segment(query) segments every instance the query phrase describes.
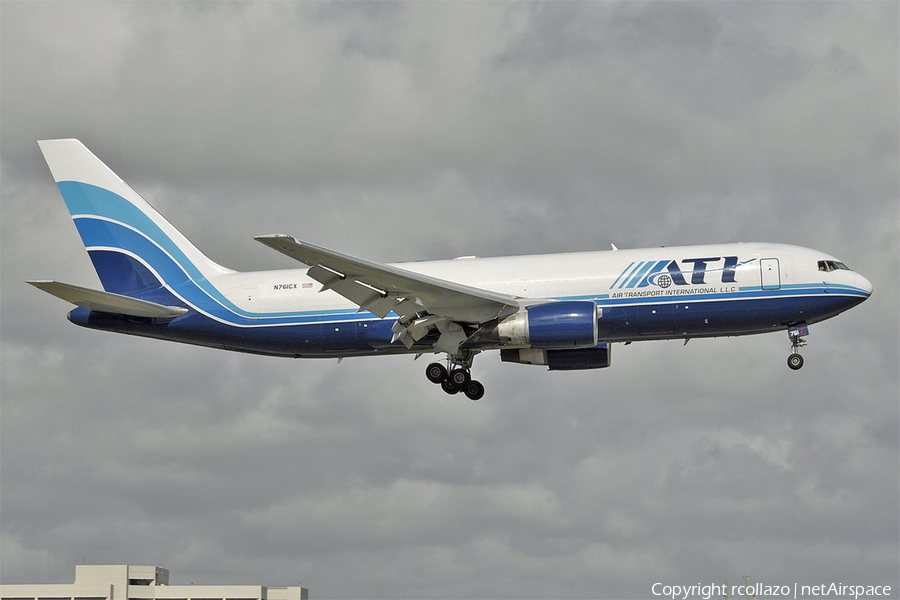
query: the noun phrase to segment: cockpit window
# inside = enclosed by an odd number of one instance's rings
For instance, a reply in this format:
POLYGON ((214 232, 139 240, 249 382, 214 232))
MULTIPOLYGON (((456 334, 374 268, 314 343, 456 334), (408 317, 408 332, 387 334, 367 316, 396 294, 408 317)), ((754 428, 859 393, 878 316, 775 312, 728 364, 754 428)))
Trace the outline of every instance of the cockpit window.
POLYGON ((818 263, 818 271, 829 272, 836 270, 850 270, 845 264, 839 261, 827 260, 819 260, 818 263))

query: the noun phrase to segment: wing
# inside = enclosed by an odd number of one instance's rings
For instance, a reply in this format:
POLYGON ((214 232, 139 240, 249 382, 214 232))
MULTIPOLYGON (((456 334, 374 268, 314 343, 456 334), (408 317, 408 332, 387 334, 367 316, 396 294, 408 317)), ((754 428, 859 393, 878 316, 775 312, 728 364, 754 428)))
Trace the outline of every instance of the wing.
POLYGON ((518 300, 512 296, 428 276, 393 266, 367 261, 297 240, 287 235, 267 235, 255 237, 258 241, 303 263, 311 266, 307 275, 323 284, 322 291, 330 289, 356 304, 360 311, 368 311, 383 319, 392 311, 400 317, 394 327, 395 339, 400 339, 408 347, 426 335, 430 327, 436 327, 442 334, 435 350, 454 353, 467 337, 462 325, 476 326, 515 313, 520 307, 518 300))
POLYGON ((185 307, 167 306, 118 294, 90 289, 54 281, 26 281, 30 284, 50 294, 88 310, 148 318, 171 319, 189 312, 185 307))

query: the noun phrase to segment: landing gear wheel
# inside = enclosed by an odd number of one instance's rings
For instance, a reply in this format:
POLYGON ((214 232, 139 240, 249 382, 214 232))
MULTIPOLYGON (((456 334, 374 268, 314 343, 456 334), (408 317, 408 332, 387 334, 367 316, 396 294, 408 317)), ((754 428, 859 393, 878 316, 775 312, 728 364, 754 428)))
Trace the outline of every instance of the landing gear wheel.
POLYGON ((799 354, 799 349, 806 345, 806 341, 802 336, 809 335, 809 330, 806 322, 802 322, 788 327, 788 333, 791 343, 791 353, 787 360, 789 368, 793 370, 799 370, 803 365, 804 361, 803 357, 799 354))
POLYGON ((787 362, 788 366, 793 370, 798 370, 802 367, 804 363, 804 358, 799 354, 795 353, 788 356, 787 362))
POLYGON ((476 401, 482 398, 485 392, 484 386, 479 382, 475 380, 470 380, 464 389, 464 393, 469 399, 476 401))
POLYGON ((449 379, 444 379, 440 384, 443 390, 447 393, 452 395, 457 393, 461 391, 461 389, 453 384, 449 379))
POLYGON ((460 389, 465 389, 471 379, 469 373, 466 369, 458 368, 451 371, 449 374, 448 380, 456 387, 460 389))
POLYGON ((447 379, 448 371, 441 363, 430 363, 426 369, 426 376, 431 383, 439 384, 447 379))

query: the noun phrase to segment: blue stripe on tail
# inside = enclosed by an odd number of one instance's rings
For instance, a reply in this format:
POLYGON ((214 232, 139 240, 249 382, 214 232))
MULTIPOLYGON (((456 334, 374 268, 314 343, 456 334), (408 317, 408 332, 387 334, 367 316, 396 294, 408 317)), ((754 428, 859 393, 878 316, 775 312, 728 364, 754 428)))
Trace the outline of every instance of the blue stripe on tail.
POLYGON ((153 273, 137 260, 121 252, 104 250, 90 250, 89 255, 106 291, 126 295, 135 295, 140 292, 162 287, 162 284, 153 273))
POLYGON ((161 283, 151 270, 172 287, 189 279, 199 280, 205 278, 176 243, 144 212, 120 196, 106 189, 80 182, 63 181, 58 186, 105 289, 112 292, 126 294, 157 286, 161 283), (149 265, 149 269, 133 257, 138 257, 149 265))

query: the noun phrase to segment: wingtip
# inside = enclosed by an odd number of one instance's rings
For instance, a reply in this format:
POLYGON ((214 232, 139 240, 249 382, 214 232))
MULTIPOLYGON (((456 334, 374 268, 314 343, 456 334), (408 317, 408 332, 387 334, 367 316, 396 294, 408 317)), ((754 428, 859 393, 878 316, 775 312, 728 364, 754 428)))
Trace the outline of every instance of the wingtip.
POLYGON ((57 283, 55 280, 25 280, 25 283, 29 284, 37 288, 42 289, 47 286, 57 283))
POLYGON ((266 234, 264 235, 253 236, 255 240, 262 242, 266 240, 281 239, 293 239, 293 237, 287 234, 266 234))
POLYGON ((79 140, 75 138, 60 138, 56 139, 51 139, 37 140, 38 147, 43 147, 52 144, 62 143, 77 144, 83 146, 84 144, 79 140))

